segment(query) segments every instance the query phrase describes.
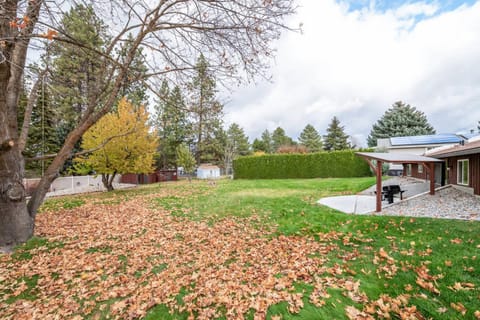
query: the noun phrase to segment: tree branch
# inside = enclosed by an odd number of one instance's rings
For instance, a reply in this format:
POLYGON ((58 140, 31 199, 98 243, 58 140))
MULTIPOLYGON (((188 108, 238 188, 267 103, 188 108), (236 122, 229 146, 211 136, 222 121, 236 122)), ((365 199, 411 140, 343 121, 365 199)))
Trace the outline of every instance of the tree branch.
POLYGON ((5 152, 11 149, 15 144, 15 143, 13 139, 9 139, 4 141, 0 144, 0 153, 3 152, 5 152))
MULTIPOLYGON (((137 130, 133 129, 129 131, 121 134, 112 136, 106 139, 98 146, 94 148, 87 150, 79 151, 81 152, 72 153, 70 157, 75 157, 87 154, 92 153, 105 147, 108 143, 114 139, 121 137, 127 136, 135 132, 137 130)), ((55 158, 58 154, 56 153, 54 154, 49 154, 37 157, 29 158, 25 158, 25 161, 32 161, 45 160, 55 158)))

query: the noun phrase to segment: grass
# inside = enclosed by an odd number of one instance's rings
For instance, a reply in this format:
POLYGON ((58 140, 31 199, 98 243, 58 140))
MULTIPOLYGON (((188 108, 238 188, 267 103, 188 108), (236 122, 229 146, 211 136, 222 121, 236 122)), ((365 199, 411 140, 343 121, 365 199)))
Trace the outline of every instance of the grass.
MULTIPOLYGON (((194 220, 205 220, 213 223, 229 216, 245 217, 254 215, 260 218, 259 223, 276 225, 276 235, 315 235, 319 233, 339 232, 348 237, 349 241, 344 243, 343 238, 333 242, 340 247, 343 256, 355 253, 356 257, 349 261, 339 256, 338 252, 332 252, 328 257, 331 264, 340 263, 348 266, 355 279, 361 281, 363 290, 370 299, 377 299, 383 294, 394 297, 407 293, 413 296, 412 301, 419 309, 424 316, 439 319, 453 319, 462 317, 460 313, 451 308, 451 303, 461 302, 471 312, 466 314, 473 317, 473 311, 480 310, 480 249, 480 223, 474 222, 441 219, 346 215, 324 206, 318 206, 314 203, 321 197, 336 195, 354 194, 374 184, 374 178, 352 179, 272 180, 260 180, 220 181, 207 192, 187 198, 169 197, 155 199, 156 204, 194 220), (438 284, 439 296, 421 288, 410 291, 404 289, 410 285, 415 288, 417 274, 415 270, 423 265, 427 266, 431 273, 439 276, 438 284), (399 265, 399 269, 391 279, 385 277, 385 272, 377 272, 380 266, 373 262, 374 254, 383 247, 399 265), (455 291, 450 288, 457 282, 474 284, 476 289, 455 291), (363 244, 364 239, 370 240, 363 244)), ((304 309, 297 315, 289 314, 284 305, 271 307, 269 315, 281 314, 284 319, 343 318, 338 312, 352 302, 341 295, 332 293, 331 305, 318 309, 306 301, 304 309)))
MULTIPOLYGON (((347 281, 358 282, 366 300, 355 302, 344 287, 327 286, 322 306, 315 306, 311 300, 314 290, 314 285, 299 280, 295 282, 294 291, 302 294, 303 307, 296 313, 292 313, 286 301, 270 306, 266 318, 299 319, 347 319, 346 308, 352 306, 360 310, 369 307, 379 310, 379 299, 392 307, 388 299, 408 295, 408 307, 415 307, 417 317, 437 319, 475 319, 480 312, 480 222, 422 218, 347 215, 315 203, 318 199, 325 196, 354 194, 374 184, 374 178, 356 178, 351 179, 267 180, 219 180, 214 185, 204 182, 159 184, 108 193, 81 195, 47 200, 41 210, 62 213, 64 209, 73 209, 89 203, 110 208, 129 200, 144 197, 152 210, 162 209, 179 218, 199 222, 206 222, 211 226, 233 217, 252 225, 272 239, 284 236, 310 237, 335 249, 319 256, 325 259, 325 273, 314 276, 334 280, 341 284, 347 281), (428 285, 419 285, 422 274, 428 285)), ((147 257, 146 261, 150 267, 134 269, 130 251, 119 252, 118 248, 111 244, 93 244, 83 249, 91 257, 110 256, 118 265, 117 274, 130 274, 143 281, 149 280, 146 276, 161 277, 176 266, 166 262, 166 257, 160 253, 147 257)), ((6 295, 5 303, 11 304, 19 300, 36 300, 38 293, 37 285, 41 276, 18 277, 15 284, 0 292, 0 300, 6 295), (24 291, 12 297, 11 292, 22 283, 24 291)), ((26 262, 53 249, 62 250, 64 242, 47 238, 34 238, 19 248, 11 257, 19 263, 26 262)), ((149 310, 144 319, 188 319, 188 313, 171 311, 165 304, 158 304, 149 310)), ((81 316, 109 318, 108 307, 103 306, 100 313, 94 313, 103 305, 111 305, 118 300, 99 301, 93 312, 81 316)), ((191 287, 182 289, 175 298, 178 305, 183 305, 183 297, 196 288, 194 282, 191 287)), ((171 242, 185 242, 185 235, 180 232, 169 235, 171 242)), ((135 237, 142 237, 150 232, 150 225, 136 231, 135 237)), ((225 259, 225 267, 237 263, 236 257, 225 259)), ((243 315, 247 319, 253 319, 255 314, 253 309, 243 315)), ((180 262, 185 259, 182 252, 174 252, 180 262)), ((393 318, 400 318, 399 313, 392 313, 393 318)), ((285 274, 279 273, 274 277, 283 278, 285 274)), ((219 313, 223 315, 226 311, 220 308, 219 313)), ((4 287, 0 276, 0 289, 4 287)))

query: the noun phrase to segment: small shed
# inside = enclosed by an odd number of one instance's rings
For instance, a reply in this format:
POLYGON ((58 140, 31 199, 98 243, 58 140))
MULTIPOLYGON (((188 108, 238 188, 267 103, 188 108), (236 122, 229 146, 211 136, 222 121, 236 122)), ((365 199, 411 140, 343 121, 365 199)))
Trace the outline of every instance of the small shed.
POLYGON ((215 179, 220 177, 220 169, 218 166, 209 164, 201 164, 197 169, 197 178, 200 179, 215 179))

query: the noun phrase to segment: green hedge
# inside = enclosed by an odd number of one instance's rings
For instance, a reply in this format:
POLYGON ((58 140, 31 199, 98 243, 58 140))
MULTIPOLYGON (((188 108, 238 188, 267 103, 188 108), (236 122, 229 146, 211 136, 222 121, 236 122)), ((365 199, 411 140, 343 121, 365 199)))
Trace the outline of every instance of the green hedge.
POLYGON ((339 177, 363 177, 372 175, 370 168, 366 161, 359 157, 352 151, 337 151, 333 152, 325 152, 306 154, 277 154, 258 156, 251 156, 238 158, 233 162, 234 174, 234 179, 273 179, 296 178, 316 178, 339 177))

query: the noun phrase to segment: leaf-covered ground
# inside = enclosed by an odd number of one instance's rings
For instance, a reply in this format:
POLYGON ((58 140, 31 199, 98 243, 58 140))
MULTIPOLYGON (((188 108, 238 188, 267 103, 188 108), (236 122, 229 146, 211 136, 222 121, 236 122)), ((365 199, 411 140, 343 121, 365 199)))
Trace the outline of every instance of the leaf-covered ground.
POLYGON ((97 319, 120 318, 175 319, 244 319, 480 319, 480 222, 345 215, 314 204, 320 196, 356 192, 372 183, 373 179, 324 179, 320 180, 222 181, 212 184, 204 182, 165 184, 133 190, 48 200, 37 218, 36 237, 10 255, 0 256, 0 318, 25 319, 97 319))

